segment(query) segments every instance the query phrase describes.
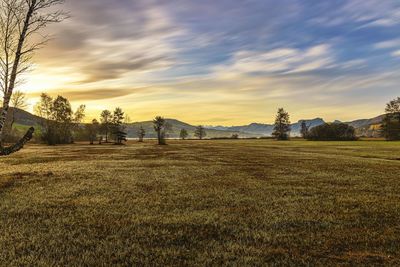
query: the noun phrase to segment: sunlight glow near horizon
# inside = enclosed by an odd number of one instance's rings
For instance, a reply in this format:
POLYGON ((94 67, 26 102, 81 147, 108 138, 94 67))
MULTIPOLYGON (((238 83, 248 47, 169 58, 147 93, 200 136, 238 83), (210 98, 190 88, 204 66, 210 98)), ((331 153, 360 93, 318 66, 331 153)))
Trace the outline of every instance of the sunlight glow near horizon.
POLYGON ((73 16, 67 21, 53 26, 48 30, 56 37, 35 58, 34 71, 28 75, 20 89, 29 94, 31 110, 40 92, 46 92, 53 96, 64 95, 70 99, 74 107, 84 103, 87 107, 87 120, 97 117, 102 109, 123 108, 133 121, 149 120, 158 115, 181 120, 192 124, 239 125, 255 122, 271 123, 278 108, 283 107, 289 111, 292 121, 320 117, 328 121, 339 120, 345 121, 374 117, 383 113, 385 103, 398 96, 400 61, 400 36, 397 31, 400 24, 400 4, 397 0, 377 1, 348 0, 337 3, 324 1, 284 0, 278 3, 272 0, 236 1, 167 1, 119 0, 111 2, 106 0, 68 0, 64 8, 73 16))

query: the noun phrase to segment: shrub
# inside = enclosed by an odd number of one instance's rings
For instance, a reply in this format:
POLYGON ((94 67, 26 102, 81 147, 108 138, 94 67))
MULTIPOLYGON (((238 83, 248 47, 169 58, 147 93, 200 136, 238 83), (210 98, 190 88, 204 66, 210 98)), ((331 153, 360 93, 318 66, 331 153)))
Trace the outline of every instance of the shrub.
POLYGON ((357 140, 354 127, 348 125, 343 123, 333 123, 331 124, 328 123, 312 128, 306 138, 309 140, 318 141, 352 141, 357 140))

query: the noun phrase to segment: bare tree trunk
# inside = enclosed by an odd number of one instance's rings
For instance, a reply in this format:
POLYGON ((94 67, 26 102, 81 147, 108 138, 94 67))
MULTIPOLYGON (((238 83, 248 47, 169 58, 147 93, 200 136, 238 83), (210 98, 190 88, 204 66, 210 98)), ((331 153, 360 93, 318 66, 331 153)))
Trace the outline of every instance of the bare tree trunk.
MULTIPOLYGON (((0 117, 0 136, 3 136, 4 132, 4 127, 8 113, 10 100, 14 89, 21 58, 23 46, 24 46, 25 40, 29 27, 30 23, 36 4, 36 0, 32 0, 25 18, 22 31, 21 31, 18 42, 17 49, 15 52, 15 59, 13 63, 12 71, 10 77, 10 79, 7 90, 4 95, 3 104, 3 108, 0 117)), ((0 156, 5 156, 20 150, 33 136, 34 129, 32 126, 28 131, 23 138, 13 145, 9 147, 4 147, 1 141, 0 148, 0 156)))
POLYGON ((2 147, 0 152, 0 156, 6 156, 14 153, 17 152, 22 149, 27 142, 32 139, 34 131, 34 129, 35 128, 31 127, 22 139, 21 138, 18 142, 11 146, 7 147, 2 147))

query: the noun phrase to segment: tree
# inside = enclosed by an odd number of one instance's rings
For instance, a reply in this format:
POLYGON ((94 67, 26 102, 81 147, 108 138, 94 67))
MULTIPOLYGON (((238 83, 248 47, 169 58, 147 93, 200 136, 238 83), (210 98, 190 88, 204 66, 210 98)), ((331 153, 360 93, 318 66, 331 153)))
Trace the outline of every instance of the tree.
POLYGON ((85 118, 85 114, 86 106, 84 105, 80 105, 76 111, 74 112, 73 121, 76 125, 77 124, 81 123, 84 119, 85 118))
POLYGON ((288 140, 290 136, 291 127, 290 126, 290 118, 288 112, 286 112, 283 108, 279 108, 278 111, 276 118, 275 123, 274 131, 272 135, 278 140, 288 140))
POLYGON ((309 129, 311 127, 305 123, 307 122, 303 120, 301 123, 301 127, 300 131, 301 135, 304 139, 306 139, 309 133, 309 129))
POLYGON ((15 122, 15 109, 19 109, 24 110, 27 106, 26 98, 26 94, 24 92, 20 91, 15 91, 12 96, 11 99, 11 107, 13 107, 11 114, 11 121, 10 125, 11 131, 13 126, 13 125, 15 122))
POLYGON ((320 125, 315 127, 310 130, 307 136, 307 140, 320 141, 353 141, 358 139, 355 134, 355 130, 353 127, 343 123, 325 123, 327 124, 320 125))
POLYGON ((207 135, 205 129, 202 125, 198 125, 200 126, 197 126, 195 132, 194 131, 194 136, 200 139, 201 140, 207 135))
POLYGON ((115 144, 118 145, 122 145, 122 142, 125 141, 126 143, 127 139, 127 133, 121 130, 118 130, 118 131, 114 133, 115 137, 115 144))
POLYGON ((12 96, 11 98, 10 105, 12 108, 7 120, 7 123, 3 126, 5 127, 4 132, 3 138, 7 135, 12 135, 13 130, 13 126, 15 122, 15 117, 16 109, 25 109, 27 106, 26 98, 26 94, 20 91, 15 91, 12 96))
POLYGON ((146 134, 146 132, 144 128, 143 127, 142 125, 140 128, 140 130, 139 128, 137 135, 138 133, 139 142, 143 142, 144 138, 146 134))
POLYGON ((239 139, 239 135, 237 134, 232 134, 231 139, 239 139))
POLYGON ((50 96, 45 93, 42 93, 40 97, 40 101, 35 105, 34 110, 35 114, 40 117, 45 119, 46 120, 51 120, 52 110, 52 104, 53 100, 50 96))
POLYGON ((188 133, 186 129, 182 128, 184 129, 181 129, 180 133, 180 137, 183 141, 184 140, 188 137, 188 133))
POLYGON ((112 122, 113 124, 118 126, 122 124, 124 121, 124 113, 121 108, 117 107, 114 111, 113 113, 113 117, 112 122))
POLYGON ((108 143, 108 139, 110 131, 110 129, 112 125, 113 118, 112 113, 108 110, 103 110, 100 116, 101 126, 102 133, 105 135, 105 142, 108 143))
POLYGON ((40 97, 40 101, 35 105, 34 110, 35 114, 40 117, 44 119, 42 121, 41 119, 42 133, 42 139, 48 143, 50 145, 55 145, 55 140, 51 140, 54 136, 54 134, 52 133, 54 121, 52 119, 52 112, 53 100, 50 96, 45 93, 42 93, 40 97))
MULTIPOLYGON (((54 6, 61 4, 64 0, 0 0, 0 87, 3 93, 3 105, 0 116, 0 137, 1 137, 5 134, 4 127, 8 114, 13 93, 15 88, 18 84, 20 75, 29 69, 32 57, 34 52, 43 46, 48 38, 40 39, 42 29, 46 27, 49 23, 58 22, 65 18, 65 14, 59 11, 53 11, 45 12, 48 10, 54 10, 54 6)), ((33 137, 34 129, 32 126, 23 137, 13 145, 9 147, 4 147, 2 138, 0 138, 0 156, 4 156, 9 155, 18 151, 33 137)))
POLYGON ((95 119, 93 119, 91 123, 85 125, 87 136, 89 139, 91 145, 93 145, 95 140, 97 139, 97 135, 99 130, 99 122, 95 119))
POLYGON ((125 130, 123 126, 124 120, 125 118, 124 113, 121 108, 117 107, 114 111, 113 113, 112 122, 111 129, 112 127, 112 133, 116 144, 120 144, 123 142, 121 141, 126 141, 126 138, 127 134, 123 131, 125 130))
POLYGON ((54 100, 46 94, 42 94, 40 101, 35 107, 35 113, 45 119, 43 125, 44 130, 42 136, 43 140, 47 142, 50 145, 73 143, 73 131, 82 120, 84 117, 85 106, 81 105, 76 112, 73 112, 70 103, 66 98, 59 96, 54 100))
POLYGON ((398 97, 398 98, 391 101, 387 104, 385 111, 386 112, 385 116, 383 120, 381 131, 382 131, 382 135, 389 141, 400 140, 400 97, 398 97))
POLYGON ((59 95, 53 102, 52 111, 52 120, 56 123, 54 124, 55 128, 56 140, 56 144, 67 144, 73 142, 72 133, 73 113, 69 100, 59 95))
POLYGON ((153 121, 154 126, 154 130, 155 130, 157 134, 158 144, 161 145, 166 145, 165 134, 166 136, 166 130, 167 124, 166 126, 166 121, 163 117, 159 116, 157 116, 153 121))

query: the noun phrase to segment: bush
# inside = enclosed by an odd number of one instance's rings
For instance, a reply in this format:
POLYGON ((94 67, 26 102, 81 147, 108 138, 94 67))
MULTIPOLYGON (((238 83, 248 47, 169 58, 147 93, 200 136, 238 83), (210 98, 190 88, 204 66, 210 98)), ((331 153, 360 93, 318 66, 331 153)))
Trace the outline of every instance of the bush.
POLYGON ((353 141, 358 139, 355 134, 355 130, 353 127, 343 123, 333 123, 331 124, 328 123, 312 128, 309 133, 306 137, 307 140, 320 141, 353 141))
POLYGON ((237 134, 232 134, 231 139, 239 139, 239 135, 237 134))

